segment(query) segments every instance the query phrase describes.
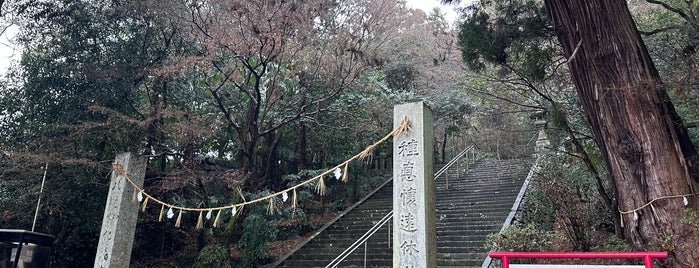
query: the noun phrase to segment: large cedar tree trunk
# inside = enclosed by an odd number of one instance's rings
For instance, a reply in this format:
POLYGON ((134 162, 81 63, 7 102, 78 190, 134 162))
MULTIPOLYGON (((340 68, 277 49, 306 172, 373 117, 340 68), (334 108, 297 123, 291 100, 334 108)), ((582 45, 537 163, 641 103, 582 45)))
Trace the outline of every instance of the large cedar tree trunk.
MULTIPOLYGON (((546 7, 555 25, 558 38, 569 60, 568 64, 587 118, 603 153, 617 196, 620 211, 632 211, 638 208, 636 220, 633 212, 622 215, 625 239, 637 250, 658 250, 669 251, 676 261, 674 265, 685 267, 699 267, 699 250, 697 244, 696 226, 681 223, 680 218, 688 217, 681 197, 654 201, 651 206, 643 206, 649 201, 662 197, 690 194, 696 185, 693 159, 696 159, 696 152, 668 96, 664 86, 632 19, 624 0, 545 0, 546 7)), ((695 198, 690 198, 692 211, 696 211, 697 203, 695 198)))

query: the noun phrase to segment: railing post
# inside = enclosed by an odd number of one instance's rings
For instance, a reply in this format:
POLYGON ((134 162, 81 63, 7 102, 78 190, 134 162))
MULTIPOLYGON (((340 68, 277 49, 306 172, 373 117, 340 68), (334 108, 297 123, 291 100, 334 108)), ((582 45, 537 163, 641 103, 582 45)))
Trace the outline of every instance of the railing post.
POLYGON ((391 225, 392 221, 389 221, 387 222, 388 226, 388 235, 387 233, 388 239, 388 248, 391 248, 392 244, 392 238, 391 236, 392 232, 391 225))
POLYGON ((449 169, 447 169, 445 173, 445 178, 446 188, 448 191, 449 187, 449 169))
POLYGON ((509 268, 509 258, 508 256, 504 256, 501 258, 502 264, 502 268, 509 268))
POLYGON ((650 255, 645 255, 644 258, 644 262, 645 268, 653 268, 652 261, 652 259, 650 255))
POLYGON ((458 163, 462 161, 460 160, 458 160, 456 165, 457 167, 457 177, 460 176, 460 163, 458 163))
POLYGON ((368 267, 367 266, 367 241, 365 241, 364 246, 364 268, 368 267))

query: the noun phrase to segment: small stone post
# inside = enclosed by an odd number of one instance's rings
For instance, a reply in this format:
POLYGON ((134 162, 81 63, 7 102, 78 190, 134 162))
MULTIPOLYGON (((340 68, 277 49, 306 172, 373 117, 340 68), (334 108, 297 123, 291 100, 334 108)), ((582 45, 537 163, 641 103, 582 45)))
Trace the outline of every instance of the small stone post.
POLYGON ((394 127, 398 126, 404 118, 408 118, 410 125, 410 131, 403 133, 394 141, 393 148, 393 227, 393 267, 408 268, 436 267, 435 187, 434 175, 433 120, 431 110, 422 102, 394 106, 394 127))
POLYGON ((147 159, 130 153, 123 153, 116 156, 115 163, 115 169, 112 173, 108 196, 103 219, 97 251, 94 264, 94 267, 125 268, 129 267, 131 254, 138 214, 139 206, 138 202, 132 202, 134 187, 126 180, 125 175, 136 184, 142 188, 145 174, 147 159))

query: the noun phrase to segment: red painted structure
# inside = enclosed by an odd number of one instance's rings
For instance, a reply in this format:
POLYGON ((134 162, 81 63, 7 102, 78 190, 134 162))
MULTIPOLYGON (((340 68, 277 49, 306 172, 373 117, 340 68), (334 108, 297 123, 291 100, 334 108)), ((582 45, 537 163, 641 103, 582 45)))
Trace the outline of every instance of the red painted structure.
POLYGON ((644 261, 645 268, 653 268, 652 259, 657 258, 667 258, 667 252, 490 252, 489 255, 492 258, 498 258, 502 259, 502 268, 509 268, 509 260, 516 258, 554 259, 643 259, 644 261))

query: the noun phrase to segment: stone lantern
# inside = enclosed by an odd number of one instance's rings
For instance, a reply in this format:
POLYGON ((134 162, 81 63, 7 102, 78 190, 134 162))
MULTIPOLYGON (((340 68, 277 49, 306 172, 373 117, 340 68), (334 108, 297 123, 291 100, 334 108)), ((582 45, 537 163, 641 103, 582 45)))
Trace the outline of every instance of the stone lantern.
POLYGON ((551 144, 547 136, 546 131, 548 119, 548 112, 541 110, 533 114, 530 118, 534 120, 534 123, 538 130, 538 135, 536 140, 535 151, 534 157, 542 156, 545 152, 549 150, 551 144))

